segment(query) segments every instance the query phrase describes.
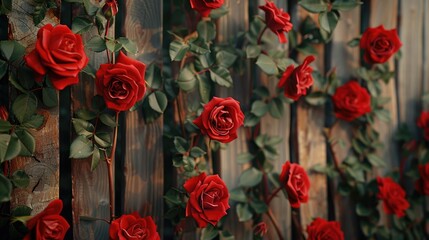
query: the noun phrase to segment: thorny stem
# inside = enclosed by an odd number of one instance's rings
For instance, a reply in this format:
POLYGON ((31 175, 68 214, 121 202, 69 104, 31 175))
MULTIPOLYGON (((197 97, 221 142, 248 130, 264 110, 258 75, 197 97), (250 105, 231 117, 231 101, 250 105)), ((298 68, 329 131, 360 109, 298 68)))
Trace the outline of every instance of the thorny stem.
POLYGON ((270 203, 274 198, 277 194, 279 192, 284 188, 281 186, 279 187, 273 191, 273 192, 268 198, 266 201, 266 204, 269 205, 270 203))
POLYGON ((303 235, 302 227, 297 215, 292 211, 291 216, 292 214, 292 219, 293 223, 298 231, 299 237, 300 240, 304 240, 306 238, 303 235))
POLYGON ((106 162, 108 170, 109 193, 109 199, 110 203, 109 207, 110 211, 110 222, 112 222, 113 221, 115 217, 114 212, 115 199, 114 198, 114 184, 113 173, 114 159, 116 148, 117 142, 118 130, 119 114, 119 110, 116 114, 115 120, 116 124, 114 131, 112 149, 110 156, 106 158, 106 162))
POLYGON ((278 224, 276 219, 274 217, 272 213, 271 209, 268 208, 268 211, 266 213, 273 225, 278 236, 279 240, 284 240, 284 238, 281 232, 278 224))
MULTIPOLYGON (((105 38, 105 40, 108 36, 108 31, 110 27, 110 19, 108 19, 106 23, 105 38)), ((110 61, 110 57, 108 48, 106 48, 107 59, 108 63, 112 63, 110 61)))
POLYGON ((330 140, 332 134, 332 130, 337 123, 339 121, 335 121, 333 125, 327 130, 329 131, 323 131, 323 133, 327 141, 327 143, 329 150, 331 153, 333 160, 334 166, 337 171, 340 175, 341 179, 345 182, 347 182, 347 178, 344 172, 340 167, 339 164, 339 160, 334 150, 334 145, 330 140))
POLYGON ((257 40, 257 44, 260 45, 261 43, 262 37, 265 32, 268 28, 266 25, 264 28, 260 33, 257 40))
POLYGON ((207 137, 205 138, 206 140, 207 153, 208 161, 208 165, 210 169, 209 170, 210 174, 213 174, 213 161, 211 147, 211 139, 207 137))

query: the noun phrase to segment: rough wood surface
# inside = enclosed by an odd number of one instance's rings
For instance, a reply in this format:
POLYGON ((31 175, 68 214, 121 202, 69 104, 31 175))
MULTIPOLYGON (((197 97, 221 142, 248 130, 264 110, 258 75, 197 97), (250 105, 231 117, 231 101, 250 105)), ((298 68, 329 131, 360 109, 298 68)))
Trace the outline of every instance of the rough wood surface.
MULTIPOLYGON (((162 117, 150 124, 145 124, 143 120, 142 111, 139 110, 126 113, 125 148, 124 147, 125 161, 124 171, 125 179, 124 213, 130 213, 136 211, 142 216, 150 215, 154 217, 159 232, 162 237, 163 227, 163 205, 164 175, 163 168, 164 164, 163 157, 163 147, 162 143, 163 125, 162 117)), ((161 1, 155 0, 129 0, 125 2, 125 21, 122 30, 124 35, 137 44, 138 52, 135 56, 130 56, 144 62, 147 65, 161 60, 162 12, 161 1)))
MULTIPOLYGON (((109 210, 109 193, 107 168, 104 161, 100 161, 99 166, 93 171, 91 171, 91 158, 87 159, 72 159, 72 188, 73 230, 73 235, 74 239, 108 239, 108 229, 109 225, 103 221, 80 221, 80 216, 87 216, 109 220, 110 213, 109 210)), ((92 98, 96 93, 94 79, 82 73, 79 84, 72 87, 72 112, 82 108, 90 108, 92 98)), ((86 52, 91 64, 94 68, 98 69, 99 65, 107 62, 105 52, 99 53, 95 53, 88 50, 86 52)), ((97 31, 94 31, 83 34, 83 40, 88 41, 97 31)), ((112 26, 110 32, 113 32, 114 26, 112 26)))
MULTIPOLYGON (((37 214, 47 206, 49 202, 59 197, 59 124, 58 120, 59 116, 58 106, 48 110, 42 110, 48 119, 44 128, 38 131, 33 131, 33 136, 37 139, 35 155, 39 162, 30 157, 19 157, 11 161, 12 172, 19 169, 24 169, 26 173, 30 176, 30 185, 25 189, 14 189, 11 202, 11 208, 21 205, 26 205, 33 208, 32 215, 37 214)), ((59 23, 58 12, 49 11, 41 24, 35 27, 31 15, 33 8, 28 1, 19 0, 12 3, 12 11, 8 14, 10 26, 9 32, 11 32, 13 40, 16 40, 26 47, 26 52, 31 51, 34 47, 36 40, 36 35, 40 26, 49 23, 55 25, 59 23)))

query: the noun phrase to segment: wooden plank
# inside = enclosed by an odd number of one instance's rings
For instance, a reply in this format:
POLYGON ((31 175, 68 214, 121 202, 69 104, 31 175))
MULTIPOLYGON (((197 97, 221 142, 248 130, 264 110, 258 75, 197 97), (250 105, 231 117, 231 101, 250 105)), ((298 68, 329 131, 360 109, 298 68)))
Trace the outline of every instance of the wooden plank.
MULTIPOLYGON (((163 130, 163 118, 161 117, 154 122, 149 124, 144 123, 141 109, 133 112, 127 112, 125 119, 126 128, 125 133, 126 145, 124 149, 125 159, 124 173, 125 177, 124 206, 124 213, 130 213, 136 211, 142 216, 152 215, 154 219, 161 237, 163 232, 163 215, 164 167, 162 138, 163 130)), ((136 43, 138 48, 138 53, 132 57, 144 62, 147 66, 161 60, 162 10, 161 1, 155 0, 130 0, 125 2, 125 20, 122 30, 125 36, 136 43)))
MULTIPOLYGON (((24 169, 30 177, 30 185, 25 189, 15 189, 12 195, 11 208, 21 205, 26 205, 33 208, 32 215, 36 214, 43 210, 49 202, 59 197, 59 124, 58 126, 59 110, 58 106, 48 110, 43 110, 42 114, 46 115, 47 119, 46 125, 40 131, 34 131, 33 135, 37 141, 36 144, 35 158, 27 157, 19 157, 11 161, 11 168, 12 172, 19 169, 24 169)), ((34 47, 36 40, 36 35, 39 27, 49 23, 55 25, 59 23, 58 11, 49 10, 44 20, 38 26, 34 26, 31 14, 33 12, 33 8, 28 1, 19 0, 12 3, 12 11, 8 14, 10 26, 9 32, 12 33, 12 38, 27 47, 25 52, 30 52, 34 47)), ((56 7, 60 8, 60 3, 58 2, 56 7)))
MULTIPOLYGON (((351 79, 356 68, 360 67, 359 54, 359 47, 348 47, 347 42, 360 35, 360 18, 361 8, 358 7, 350 11, 341 12, 341 18, 334 32, 331 47, 331 66, 336 68, 337 76, 343 84, 351 79)), ((354 239, 359 239, 359 227, 351 198, 342 196, 336 191, 337 187, 338 181, 333 181, 333 194, 331 198, 334 202, 335 212, 335 220, 340 222, 345 235, 345 239, 356 240, 354 239)), ((344 143, 344 147, 337 143, 334 147, 334 150, 337 156, 340 161, 344 160, 348 153, 351 145, 350 140, 352 136, 349 123, 343 121, 339 121, 332 131, 332 137, 339 140, 340 138, 344 143)))
MULTIPOLYGON (((74 239, 108 239, 108 227, 110 226, 103 221, 80 221, 80 216, 88 216, 96 218, 110 220, 109 201, 108 172, 105 162, 101 161, 98 167, 93 171, 91 171, 91 158, 86 159, 72 159, 72 167, 71 171, 72 179, 72 197, 73 233, 74 239)), ((72 109, 75 113, 78 109, 85 108, 90 109, 92 97, 96 94, 94 79, 82 73, 79 84, 72 87, 72 109)), ((97 70, 99 65, 107 62, 106 56, 106 52, 97 53, 87 50, 86 53, 90 60, 89 63, 97 70)), ((83 34, 83 42, 87 41, 97 34, 97 30, 83 34)), ((109 36, 114 36, 114 25, 110 30, 109 36)), ((74 13, 77 14, 84 9, 75 9, 74 13)))

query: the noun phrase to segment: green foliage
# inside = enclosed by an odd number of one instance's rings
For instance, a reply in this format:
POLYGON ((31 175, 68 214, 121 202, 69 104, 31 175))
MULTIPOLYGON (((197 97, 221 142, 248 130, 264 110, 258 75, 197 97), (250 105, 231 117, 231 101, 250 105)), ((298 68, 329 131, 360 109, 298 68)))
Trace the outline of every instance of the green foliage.
POLYGON ((0 174, 0 203, 9 201, 11 197, 12 188, 12 184, 10 180, 1 173, 0 174))

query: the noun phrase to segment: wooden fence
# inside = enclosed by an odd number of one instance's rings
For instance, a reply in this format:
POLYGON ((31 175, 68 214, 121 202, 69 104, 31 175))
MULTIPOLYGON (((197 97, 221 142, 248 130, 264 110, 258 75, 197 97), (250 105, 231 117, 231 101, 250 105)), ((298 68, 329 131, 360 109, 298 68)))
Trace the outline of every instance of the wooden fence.
MULTIPOLYGON (((383 95, 392 99, 387 105, 392 117, 389 123, 376 122, 385 146, 381 154, 389 166, 378 171, 385 172, 399 167, 399 150, 392 137, 398 125, 403 122, 413 125, 423 106, 420 101, 421 95, 429 90, 429 0, 363 0, 361 7, 341 13, 341 19, 334 33, 332 42, 327 45, 316 46, 318 54, 315 66, 323 73, 335 66, 340 79, 344 82, 356 76, 354 70, 360 63, 359 49, 348 47, 346 43, 359 35, 369 26, 374 27, 382 24, 388 29, 397 28, 402 42, 402 58, 398 60, 390 59, 389 64, 397 73, 393 80, 383 88, 383 95)), ((21 204, 30 205, 36 213, 42 210, 52 199, 61 198, 64 202, 63 214, 73 225, 67 237, 75 239, 107 239, 108 224, 101 222, 79 221, 79 216, 109 217, 107 170, 102 164, 91 173, 91 160, 69 160, 69 148, 72 135, 71 115, 74 110, 91 104, 90 100, 95 93, 93 81, 83 76, 79 84, 61 92, 58 107, 48 111, 49 119, 43 130, 35 132, 37 143, 35 158, 22 157, 13 162, 13 169, 24 169, 31 177, 30 186, 26 189, 14 190, 11 207, 21 204)), ((170 177, 175 175, 170 158, 163 159, 163 119, 161 118, 150 124, 144 124, 141 111, 121 114, 119 142, 115 172, 117 193, 116 214, 138 211, 142 215, 153 215, 163 239, 172 239, 173 231, 171 225, 163 220, 163 194, 174 182, 170 177)), ((327 147, 321 130, 329 120, 325 116, 325 108, 314 109, 300 104, 292 107, 287 106, 284 116, 279 120, 267 116, 262 119, 261 132, 282 136, 284 141, 279 148, 279 156, 275 163, 278 168, 288 159, 299 163, 307 169, 316 164, 326 165, 327 159, 327 147)), ((120 11, 115 24, 115 35, 127 37, 137 43, 138 51, 133 57, 148 64, 163 62, 162 43, 170 40, 168 35, 163 34, 172 15, 172 7, 177 0, 122 0, 119 7, 120 11)), ((301 206, 300 219, 304 227, 316 216, 340 221, 347 239, 360 239, 354 208, 350 206, 350 199, 340 196, 332 183, 322 174, 310 173, 312 185, 309 202, 301 206)), ((82 10, 75 4, 57 1, 57 8, 48 12, 44 21, 35 28, 32 23, 31 6, 28 0, 15 0, 13 4, 13 11, 6 17, 0 17, 0 37, 18 40, 29 50, 33 48, 37 28, 46 23, 61 23, 70 25, 72 18, 79 15, 82 10)), ((232 34, 248 29, 251 14, 257 13, 257 6, 265 3, 261 0, 224 0, 230 14, 217 21, 218 35, 216 41, 220 42, 227 41, 232 34)), ((230 189, 235 187, 240 173, 246 166, 240 165, 234 161, 239 153, 246 151, 244 131, 240 131, 238 140, 231 143, 220 152, 216 168, 230 189)), ((235 87, 215 90, 219 96, 233 96, 244 104, 249 104, 249 79, 256 76, 248 71, 242 76, 234 76, 235 87)), ((287 239, 292 239, 290 207, 287 201, 279 198, 274 200, 271 206, 287 239)), ((238 222, 232 208, 225 224, 226 228, 234 234, 236 239, 251 239, 251 224, 238 222)), ((307 16, 318 17, 303 10, 295 0, 274 0, 277 6, 287 9, 296 24, 307 16)), ((104 54, 87 52, 93 67, 106 61, 104 54)), ((345 136, 349 133, 341 127, 333 130, 335 136, 345 136)), ((336 148, 341 160, 347 154, 342 148, 336 148)), ((261 83, 273 89, 269 79, 261 78, 261 83)), ((276 239, 272 226, 266 239, 276 239)), ((1 96, 1 103, 9 102, 9 93, 1 96)), ((197 239, 195 232, 189 232, 186 239, 197 239)), ((83 38, 89 40, 93 33, 86 33, 83 38)), ((2 94, 7 86, 2 84, 2 94)))

